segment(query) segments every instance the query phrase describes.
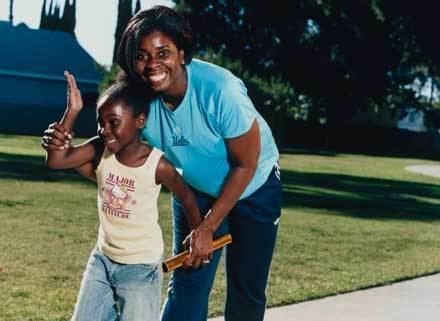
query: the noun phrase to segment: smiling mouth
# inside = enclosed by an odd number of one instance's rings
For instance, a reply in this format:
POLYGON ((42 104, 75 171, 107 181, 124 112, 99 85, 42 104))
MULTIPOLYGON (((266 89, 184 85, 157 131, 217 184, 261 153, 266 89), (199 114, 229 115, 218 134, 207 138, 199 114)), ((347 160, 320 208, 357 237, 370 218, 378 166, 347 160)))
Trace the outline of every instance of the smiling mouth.
POLYGON ((150 75, 148 75, 148 78, 150 82, 158 82, 164 80, 166 77, 167 73, 163 72, 159 73, 150 75))
POLYGON ((117 139, 111 139, 113 140, 107 140, 104 142, 106 146, 107 145, 111 144, 117 141, 115 140, 117 139))

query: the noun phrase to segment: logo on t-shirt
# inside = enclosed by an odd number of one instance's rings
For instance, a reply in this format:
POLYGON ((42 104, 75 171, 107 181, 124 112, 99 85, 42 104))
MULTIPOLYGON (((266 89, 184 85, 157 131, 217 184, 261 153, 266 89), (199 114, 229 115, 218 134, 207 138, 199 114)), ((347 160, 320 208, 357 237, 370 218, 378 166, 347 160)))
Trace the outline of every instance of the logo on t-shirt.
POLYGON ((110 172, 105 181, 105 185, 102 189, 102 201, 101 208, 104 213, 115 216, 123 218, 128 218, 130 213, 130 209, 131 205, 137 204, 133 197, 135 189, 135 180, 119 176, 110 172))
POLYGON ((189 141, 182 135, 178 136, 177 135, 173 135, 172 138, 173 142, 172 145, 175 146, 184 146, 189 145, 189 141))

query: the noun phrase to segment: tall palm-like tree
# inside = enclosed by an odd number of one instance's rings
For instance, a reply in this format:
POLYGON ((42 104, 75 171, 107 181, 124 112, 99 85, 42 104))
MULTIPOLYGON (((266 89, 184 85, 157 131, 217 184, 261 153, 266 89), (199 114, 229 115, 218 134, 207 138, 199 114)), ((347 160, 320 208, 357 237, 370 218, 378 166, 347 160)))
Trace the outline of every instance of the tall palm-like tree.
POLYGON ((10 0, 9 13, 9 20, 12 25, 13 23, 13 8, 14 0, 10 0))
POLYGON ((40 25, 40 29, 57 30, 70 33, 75 37, 74 31, 76 23, 76 0, 65 0, 64 10, 62 16, 60 16, 61 12, 60 6, 57 1, 51 0, 50 1, 48 13, 46 10, 46 0, 44 0, 41 11, 40 25))
POLYGON ((115 62, 116 61, 117 51, 119 44, 121 38, 126 26, 133 15, 132 4, 132 0, 119 0, 118 5, 118 13, 116 29, 115 34, 115 41, 113 53, 113 62, 115 62))
POLYGON ((140 0, 137 0, 134 13, 132 14, 135 14, 141 10, 141 5, 140 0))

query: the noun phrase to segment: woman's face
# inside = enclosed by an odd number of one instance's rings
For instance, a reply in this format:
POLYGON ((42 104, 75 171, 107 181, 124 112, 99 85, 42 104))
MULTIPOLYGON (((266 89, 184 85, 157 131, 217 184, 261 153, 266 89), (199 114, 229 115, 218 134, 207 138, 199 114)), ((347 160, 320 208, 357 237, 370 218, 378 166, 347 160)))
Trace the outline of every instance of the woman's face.
POLYGON ((156 31, 147 35, 142 38, 136 55, 136 71, 151 88, 155 92, 171 96, 183 96, 186 89, 186 75, 184 67, 184 50, 178 50, 172 39, 160 31, 156 31))

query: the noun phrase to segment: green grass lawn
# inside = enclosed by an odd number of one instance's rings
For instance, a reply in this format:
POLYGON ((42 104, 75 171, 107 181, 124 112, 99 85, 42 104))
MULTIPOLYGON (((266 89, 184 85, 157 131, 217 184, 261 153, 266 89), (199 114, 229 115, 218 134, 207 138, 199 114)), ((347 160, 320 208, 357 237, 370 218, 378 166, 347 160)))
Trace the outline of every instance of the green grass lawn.
MULTIPOLYGON (((279 231, 279 236, 267 293, 270 306, 286 304, 379 285, 440 271, 440 180, 404 171, 406 165, 435 163, 428 160, 329 153, 293 151, 281 155, 282 176, 285 201, 279 231)), ((94 184, 87 182, 71 171, 54 171, 46 169, 39 137, 0 135, 0 310, 0 320, 69 320, 71 315, 82 275, 89 254, 95 243, 97 231, 96 192, 94 184)), ((166 252, 170 255, 171 225, 169 194, 163 192, 160 198, 161 224, 166 244, 166 252)), ((211 298, 210 315, 221 315, 224 302, 224 272, 220 267, 211 298)))

